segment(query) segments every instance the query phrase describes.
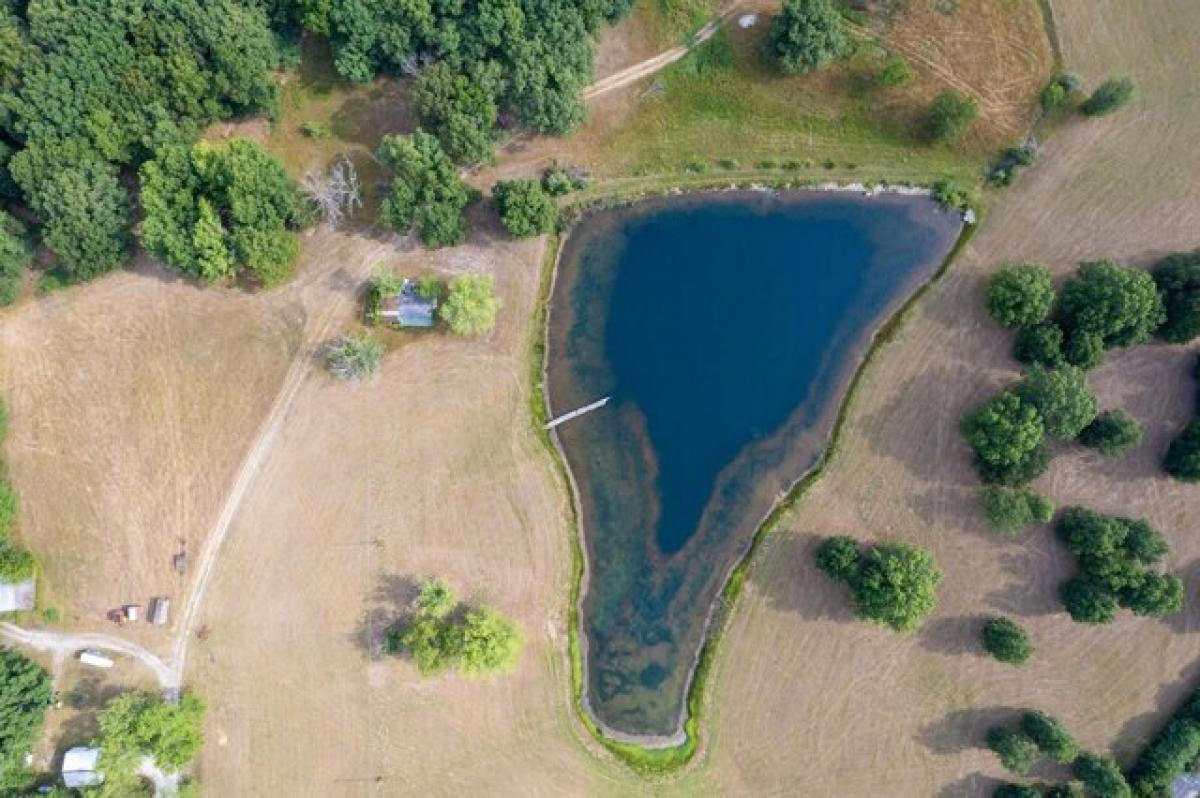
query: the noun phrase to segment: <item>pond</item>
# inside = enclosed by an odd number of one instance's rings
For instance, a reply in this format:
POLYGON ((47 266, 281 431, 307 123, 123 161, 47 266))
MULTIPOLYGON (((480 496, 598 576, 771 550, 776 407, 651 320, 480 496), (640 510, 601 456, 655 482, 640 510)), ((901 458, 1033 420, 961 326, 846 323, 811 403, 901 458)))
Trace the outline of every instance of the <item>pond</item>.
POLYGON ((556 428, 577 491, 589 571, 581 610, 588 704, 594 717, 617 736, 679 740, 687 685, 715 596, 773 504, 820 458, 842 396, 878 325, 936 270, 957 239, 962 222, 927 197, 885 194, 868 197, 840 192, 728 192, 651 200, 629 208, 596 212, 582 219, 566 241, 556 274, 548 332, 547 395, 555 412, 563 413, 608 396, 608 404, 556 428))

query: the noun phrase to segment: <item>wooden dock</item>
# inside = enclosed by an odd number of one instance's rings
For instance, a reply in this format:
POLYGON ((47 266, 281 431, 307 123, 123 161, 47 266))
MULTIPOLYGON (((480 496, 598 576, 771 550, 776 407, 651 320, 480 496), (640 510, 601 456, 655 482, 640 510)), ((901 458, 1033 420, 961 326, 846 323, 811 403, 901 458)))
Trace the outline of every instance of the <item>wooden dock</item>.
POLYGON ((600 408, 607 404, 611 397, 607 396, 601 399, 584 406, 561 415, 553 419, 545 424, 544 428, 548 430, 568 421, 579 417, 593 410, 600 408))

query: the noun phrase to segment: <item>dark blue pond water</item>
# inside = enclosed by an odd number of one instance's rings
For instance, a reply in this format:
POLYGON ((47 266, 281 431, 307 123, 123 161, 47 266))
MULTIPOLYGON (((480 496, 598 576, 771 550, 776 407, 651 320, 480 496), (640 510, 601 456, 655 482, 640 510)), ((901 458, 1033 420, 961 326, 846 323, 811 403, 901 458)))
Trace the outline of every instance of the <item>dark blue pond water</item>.
POLYGON ((609 395, 610 405, 558 428, 560 439, 578 489, 589 558, 589 585, 582 612, 587 645, 589 699, 595 716, 613 729, 632 734, 668 735, 678 726, 688 677, 710 606, 723 580, 775 499, 811 466, 823 448, 842 392, 878 322, 936 269, 957 237, 959 220, 924 198, 801 193, 792 195, 728 194, 654 201, 590 216, 574 230, 561 258, 553 300, 548 364, 549 398, 558 413, 609 395))

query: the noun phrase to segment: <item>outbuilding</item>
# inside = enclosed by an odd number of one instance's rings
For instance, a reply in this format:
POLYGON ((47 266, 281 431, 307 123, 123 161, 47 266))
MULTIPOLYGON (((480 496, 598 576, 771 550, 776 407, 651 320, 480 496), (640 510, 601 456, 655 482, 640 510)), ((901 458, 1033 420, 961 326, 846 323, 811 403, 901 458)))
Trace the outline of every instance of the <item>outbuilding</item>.
POLYGON ((413 327, 428 328, 433 326, 437 304, 437 299, 421 297, 416 283, 411 280, 405 280, 400 292, 396 295, 382 297, 379 301, 377 318, 401 327, 413 327))
POLYGON ((113 660, 105 656, 98 651, 94 650, 85 650, 80 652, 79 657, 80 662, 94 667, 106 669, 112 668, 114 664, 113 660))
POLYGON ((101 748, 80 746, 68 750, 64 755, 62 765, 62 781, 67 788, 76 789, 94 786, 104 783, 105 775, 97 770, 101 752, 101 748))
POLYGON ((149 618, 150 622, 155 625, 166 625, 169 619, 170 599, 165 597, 157 597, 152 599, 149 618))
POLYGON ((18 582, 8 582, 0 581, 0 613, 22 611, 29 611, 34 609, 36 593, 36 582, 32 578, 18 582))

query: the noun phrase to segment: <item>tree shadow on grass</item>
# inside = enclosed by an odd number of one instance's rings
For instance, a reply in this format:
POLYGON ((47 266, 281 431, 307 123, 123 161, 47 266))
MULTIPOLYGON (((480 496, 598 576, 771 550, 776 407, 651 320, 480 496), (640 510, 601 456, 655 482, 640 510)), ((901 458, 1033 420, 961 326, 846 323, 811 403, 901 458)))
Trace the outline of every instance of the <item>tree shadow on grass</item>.
POLYGON ((936 793, 934 798, 985 798, 992 795, 996 788, 1000 786, 1003 782, 997 779, 978 773, 972 773, 965 777, 945 786, 936 793))
POLYGON ((367 598, 366 607, 350 637, 357 649, 369 660, 376 660, 385 656, 387 631, 408 616, 419 591, 420 582, 412 577, 393 574, 382 575, 376 587, 367 598))
POLYGON ((1017 551, 1001 554, 999 560, 1006 573, 1012 577, 1003 587, 987 595, 988 604, 1001 613, 1023 617, 1038 617, 1063 611, 1058 595, 1059 584, 1071 578, 1076 569, 1066 552, 1053 552, 1050 548, 1058 548, 1056 542, 1049 536, 1030 539, 1030 543, 1017 551))
POLYGON ((918 740, 931 752, 937 754, 959 754, 970 749, 986 747, 986 737, 988 730, 995 726, 1014 725, 1018 720, 1021 710, 1010 707, 986 707, 953 711, 939 720, 923 726, 918 733, 918 740))
POLYGON ((1154 709, 1134 717, 1125 722, 1115 736, 1111 748, 1121 762, 1128 765, 1136 754, 1167 722, 1172 715, 1200 685, 1200 662, 1195 662, 1181 670, 1176 678, 1170 682, 1159 687, 1155 697, 1154 709))
POLYGON ((981 656, 984 652, 980 641, 981 629, 988 618, 976 615, 939 618, 926 622, 921 628, 918 634, 918 641, 923 648, 932 652, 952 656, 964 656, 968 655, 981 656))
POLYGON ((772 607, 797 614, 809 619, 823 619, 849 623, 856 622, 851 596, 846 586, 826 576, 814 564, 814 553, 818 545, 827 536, 809 532, 792 532, 780 530, 768 544, 772 550, 769 568, 751 569, 759 572, 754 579, 755 586, 764 594, 772 607))

